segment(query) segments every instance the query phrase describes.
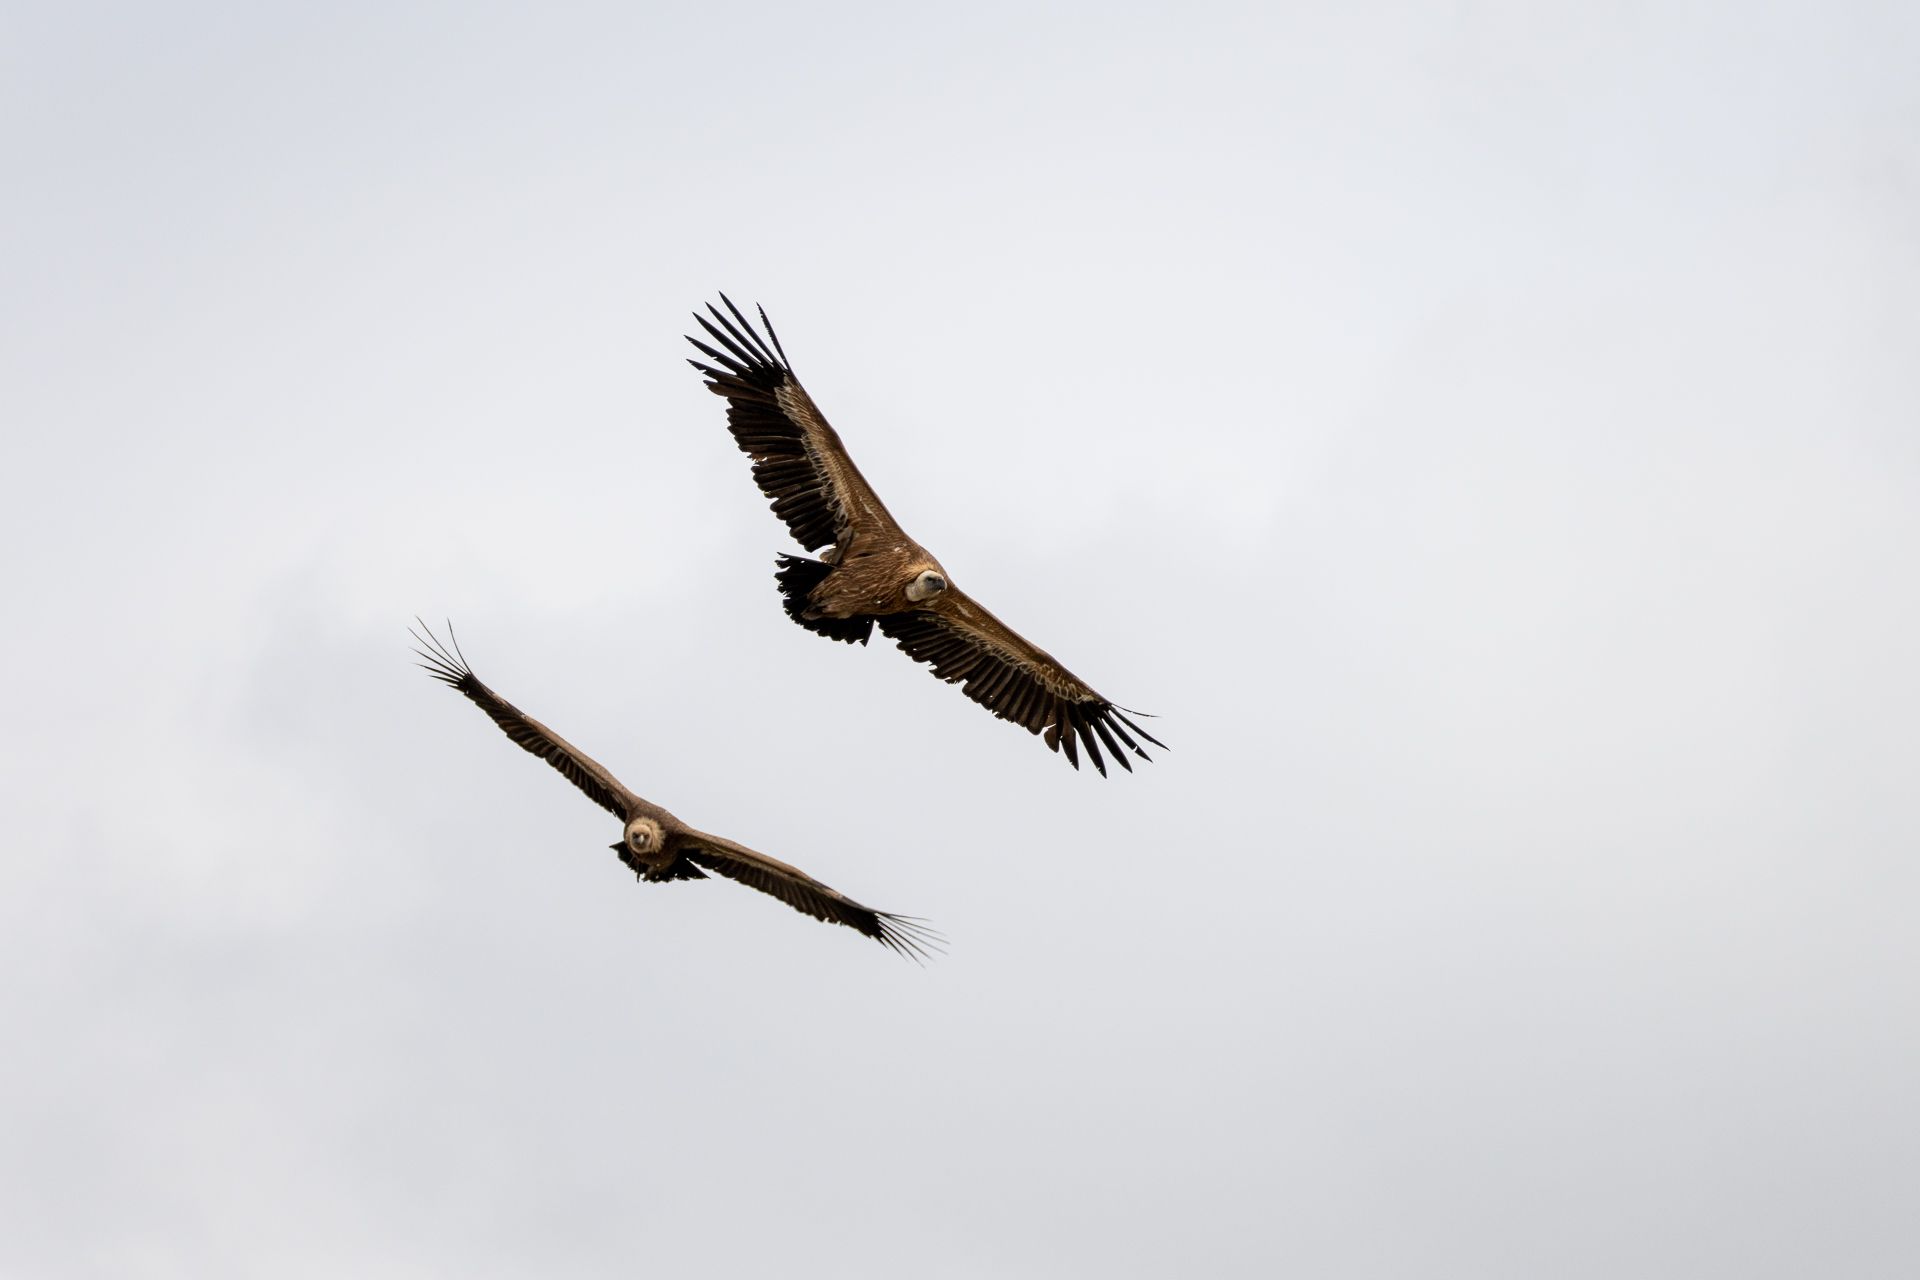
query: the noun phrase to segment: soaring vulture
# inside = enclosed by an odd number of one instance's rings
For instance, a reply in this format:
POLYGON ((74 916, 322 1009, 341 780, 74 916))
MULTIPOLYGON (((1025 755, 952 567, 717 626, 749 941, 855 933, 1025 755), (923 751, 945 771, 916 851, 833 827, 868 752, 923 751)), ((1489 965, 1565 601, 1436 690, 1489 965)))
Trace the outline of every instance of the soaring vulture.
POLYGON ((688 341, 715 363, 688 361, 706 376, 708 389, 728 400, 728 426, 739 448, 753 459, 753 478, 797 541, 809 551, 830 547, 818 560, 782 554, 776 576, 787 613, 799 625, 834 640, 865 645, 875 625, 908 655, 999 717, 1024 727, 1078 768, 1081 746, 1104 777, 1103 746, 1124 769, 1133 769, 1121 745, 1144 760, 1150 758, 1135 737, 1165 748, 1114 704, 954 586, 937 560, 903 531, 852 462, 841 440, 798 381, 763 309, 758 310, 764 337, 723 293, 727 314, 708 304, 711 319, 696 312, 694 318, 720 349, 689 335, 688 341))
POLYGON ((623 839, 610 846, 641 881, 698 880, 711 872, 746 884, 816 919, 849 927, 916 961, 942 946, 939 936, 916 919, 867 908, 791 866, 729 840, 691 828, 666 810, 632 793, 598 763, 492 691, 472 673, 455 640, 450 650, 421 622, 423 634, 409 631, 424 648, 414 649, 428 672, 470 699, 518 745, 552 765, 585 794, 624 823, 623 839))

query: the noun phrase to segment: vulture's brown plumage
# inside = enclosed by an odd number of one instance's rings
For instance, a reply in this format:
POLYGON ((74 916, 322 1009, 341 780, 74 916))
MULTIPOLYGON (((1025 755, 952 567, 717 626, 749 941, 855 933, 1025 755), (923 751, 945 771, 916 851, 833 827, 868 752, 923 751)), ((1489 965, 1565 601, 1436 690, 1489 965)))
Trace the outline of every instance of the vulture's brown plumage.
POLYGON ((796 378, 763 309, 759 311, 764 337, 723 294, 726 313, 712 306, 694 318, 718 347, 690 336, 688 340, 714 363, 688 361, 708 378, 708 388, 728 401, 728 426, 739 448, 753 459, 753 478, 798 542, 809 551, 830 547, 819 559, 782 555, 776 577, 786 610, 796 623, 833 640, 865 644, 876 626, 904 652, 996 715, 1036 733, 1077 768, 1082 747, 1100 774, 1107 773, 1102 748, 1129 771, 1127 752, 1150 760, 1138 739, 1164 747, 1118 707, 951 584, 939 562, 904 532, 854 465, 839 437, 796 378))
POLYGON ((940 937, 917 919, 867 908, 796 868, 734 842, 687 826, 668 811, 632 793, 601 765, 495 693, 475 676, 454 643, 449 649, 423 624, 414 637, 424 647, 414 650, 430 674, 469 698, 519 746, 549 763, 591 799, 625 823, 621 841, 610 846, 639 879, 650 882, 705 879, 708 872, 730 878, 772 896, 814 919, 846 926, 916 961, 942 946, 940 937))

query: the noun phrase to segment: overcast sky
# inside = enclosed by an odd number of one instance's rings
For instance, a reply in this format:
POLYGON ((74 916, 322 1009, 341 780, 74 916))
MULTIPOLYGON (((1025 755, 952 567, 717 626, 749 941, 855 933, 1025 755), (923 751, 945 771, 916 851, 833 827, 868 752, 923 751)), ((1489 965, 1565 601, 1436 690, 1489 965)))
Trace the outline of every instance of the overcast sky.
POLYGON ((0 890, 0 1273, 41 1277, 785 1276, 1902 1277, 1920 1274, 1920 571, 1920 11, 1908 4, 1489 4, 1412 5, 14 5, 0 21, 0 523, 7 827, 0 890), (770 576, 787 540, 684 354, 688 312, 720 290, 767 307, 799 372, 894 512, 967 590, 1114 699, 1152 712, 1171 751, 1129 777, 1080 774, 892 650, 831 645, 785 621, 770 576), (406 623, 451 617, 479 675, 685 819, 796 863, 868 904, 929 917, 952 949, 924 970, 732 883, 637 885, 606 848, 618 825, 409 663, 406 623))

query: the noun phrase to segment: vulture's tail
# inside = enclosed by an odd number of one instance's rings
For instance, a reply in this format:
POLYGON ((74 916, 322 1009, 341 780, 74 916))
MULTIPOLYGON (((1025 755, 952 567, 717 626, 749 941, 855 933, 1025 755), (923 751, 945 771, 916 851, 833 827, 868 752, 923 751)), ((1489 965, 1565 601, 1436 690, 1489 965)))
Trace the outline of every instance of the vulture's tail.
POLYGON ((783 606, 793 621, 809 630, 834 640, 865 645, 871 634, 874 619, 869 616, 842 618, 808 616, 810 592, 832 571, 833 566, 817 560, 784 554, 778 557, 776 579, 783 597, 783 606))

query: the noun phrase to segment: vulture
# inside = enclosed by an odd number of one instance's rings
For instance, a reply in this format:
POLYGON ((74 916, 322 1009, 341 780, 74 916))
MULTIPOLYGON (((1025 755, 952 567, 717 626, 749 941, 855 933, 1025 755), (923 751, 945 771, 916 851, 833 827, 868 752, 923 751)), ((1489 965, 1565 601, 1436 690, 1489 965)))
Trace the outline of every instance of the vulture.
POLYGON ((757 309, 764 337, 723 293, 726 314, 711 304, 693 317, 718 348, 689 334, 688 341, 712 362, 688 361, 707 378, 707 389, 727 400, 728 427, 740 450, 752 458, 754 480, 793 536, 807 551, 829 548, 817 559, 781 554, 775 576, 787 614, 799 625, 833 640, 866 645, 875 626, 904 652, 989 711, 1038 735, 1077 769, 1082 748, 1103 777, 1107 772, 1102 748, 1130 772, 1126 751, 1150 760, 1139 739, 1165 748, 1118 707, 957 588, 937 559, 904 532, 853 463, 840 439, 795 376, 763 308, 757 309))
POLYGON ((637 796, 598 763, 492 691, 469 669, 449 624, 450 649, 422 622, 420 631, 409 631, 422 647, 414 650, 424 669, 471 700, 519 746, 549 763, 585 794, 624 823, 621 840, 609 846, 642 882, 706 879, 709 872, 746 884, 815 919, 848 927, 916 961, 941 948, 942 938, 918 919, 870 909, 787 864, 731 841, 690 827, 663 808, 637 796))

